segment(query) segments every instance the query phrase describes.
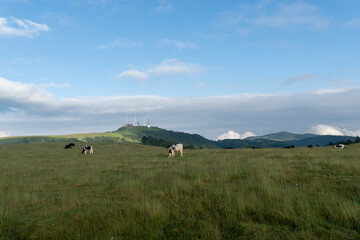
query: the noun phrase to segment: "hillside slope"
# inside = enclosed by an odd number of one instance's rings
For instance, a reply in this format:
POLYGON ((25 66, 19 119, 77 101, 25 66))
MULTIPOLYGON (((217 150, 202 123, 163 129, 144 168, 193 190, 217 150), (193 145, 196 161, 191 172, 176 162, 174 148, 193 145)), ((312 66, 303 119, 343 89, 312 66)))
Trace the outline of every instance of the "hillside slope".
POLYGON ((140 141, 129 138, 123 136, 119 133, 105 132, 107 133, 86 133, 80 134, 60 135, 56 135, 34 136, 22 136, 8 137, 0 138, 0 144, 12 144, 29 143, 40 142, 38 143, 53 142, 65 142, 63 143, 70 142, 112 142, 116 143, 125 142, 133 142, 140 143, 140 141))
POLYGON ((136 141, 141 141, 142 136, 150 136, 159 139, 163 139, 169 141, 182 143, 185 145, 192 145, 197 148, 218 148, 215 142, 207 139, 197 134, 193 134, 168 130, 156 127, 147 128, 147 127, 138 126, 136 127, 125 127, 119 128, 116 132, 125 137, 132 139, 136 141))

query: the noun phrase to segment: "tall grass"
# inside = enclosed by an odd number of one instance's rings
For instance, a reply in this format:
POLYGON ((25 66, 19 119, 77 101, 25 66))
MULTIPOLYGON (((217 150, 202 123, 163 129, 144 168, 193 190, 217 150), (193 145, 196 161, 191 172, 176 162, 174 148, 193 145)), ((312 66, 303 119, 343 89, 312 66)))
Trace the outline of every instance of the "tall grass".
POLYGON ((342 150, 326 147, 311 149, 302 148, 288 149, 187 150, 182 158, 168 159, 166 149, 133 144, 94 143, 94 155, 81 155, 80 145, 70 150, 63 150, 63 144, 46 144, 6 145, 0 147, 0 239, 221 239, 360 239, 360 157, 360 145, 352 145, 342 150))

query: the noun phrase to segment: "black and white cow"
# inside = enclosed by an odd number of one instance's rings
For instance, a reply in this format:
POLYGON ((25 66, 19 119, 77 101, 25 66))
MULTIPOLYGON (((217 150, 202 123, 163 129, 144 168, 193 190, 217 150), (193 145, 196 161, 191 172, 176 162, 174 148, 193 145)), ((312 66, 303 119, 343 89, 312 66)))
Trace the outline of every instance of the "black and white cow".
POLYGON ((282 147, 285 148, 290 149, 291 148, 295 148, 295 146, 293 145, 288 146, 282 147))
POLYGON ((63 148, 66 149, 72 149, 73 146, 74 148, 75 144, 74 143, 70 143, 68 144, 63 148))
POLYGON ((344 144, 336 144, 335 147, 336 148, 342 149, 346 147, 345 146, 344 144))
POLYGON ((169 150, 168 156, 169 158, 172 157, 172 158, 175 157, 175 152, 180 152, 181 156, 183 156, 183 144, 179 143, 178 144, 174 144, 166 148, 169 150))
POLYGON ((87 154, 87 152, 90 152, 88 153, 93 154, 93 147, 91 146, 85 146, 84 148, 83 146, 82 154, 87 154))

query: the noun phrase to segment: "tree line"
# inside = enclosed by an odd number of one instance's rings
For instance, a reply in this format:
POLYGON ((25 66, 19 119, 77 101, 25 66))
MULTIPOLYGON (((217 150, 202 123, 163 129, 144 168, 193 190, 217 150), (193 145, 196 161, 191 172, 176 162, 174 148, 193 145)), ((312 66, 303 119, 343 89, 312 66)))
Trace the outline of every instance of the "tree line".
POLYGON ((354 138, 354 141, 350 140, 350 139, 346 141, 341 141, 334 143, 333 142, 329 142, 328 146, 332 146, 334 145, 341 144, 348 145, 356 143, 360 143, 360 139, 358 135, 355 140, 354 138))
MULTIPOLYGON (((144 145, 157 146, 162 147, 166 147, 170 146, 174 144, 176 144, 176 142, 165 140, 160 138, 160 139, 155 138, 151 136, 143 136, 141 140, 141 141, 144 145)), ((184 145, 184 148, 187 149, 195 149, 195 146, 190 144, 191 145, 184 145)))

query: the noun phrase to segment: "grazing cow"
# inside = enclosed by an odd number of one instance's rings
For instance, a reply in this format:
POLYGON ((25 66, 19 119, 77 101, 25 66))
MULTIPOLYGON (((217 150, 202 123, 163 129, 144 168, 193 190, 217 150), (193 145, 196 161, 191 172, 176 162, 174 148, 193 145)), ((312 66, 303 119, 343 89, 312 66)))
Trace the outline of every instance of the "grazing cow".
POLYGON ((342 149, 346 147, 345 146, 344 144, 336 144, 335 147, 336 148, 342 149))
POLYGON ((72 149, 73 146, 74 148, 75 144, 74 143, 70 143, 68 144, 63 148, 66 149, 72 149))
POLYGON ((295 146, 294 145, 290 145, 290 146, 283 147, 283 148, 287 148, 287 149, 291 148, 295 148, 295 146))
POLYGON ((308 148, 313 148, 313 145, 307 145, 308 148))
POLYGON ((172 145, 167 148, 169 151, 168 155, 169 159, 171 156, 172 158, 175 157, 175 152, 180 152, 181 156, 183 156, 183 144, 180 143, 172 145))
POLYGON ((87 152, 90 152, 88 153, 93 154, 93 147, 91 146, 85 146, 84 148, 83 146, 82 154, 87 154, 87 152))
POLYGON ((254 146, 250 148, 254 149, 261 149, 261 147, 257 147, 254 146))

